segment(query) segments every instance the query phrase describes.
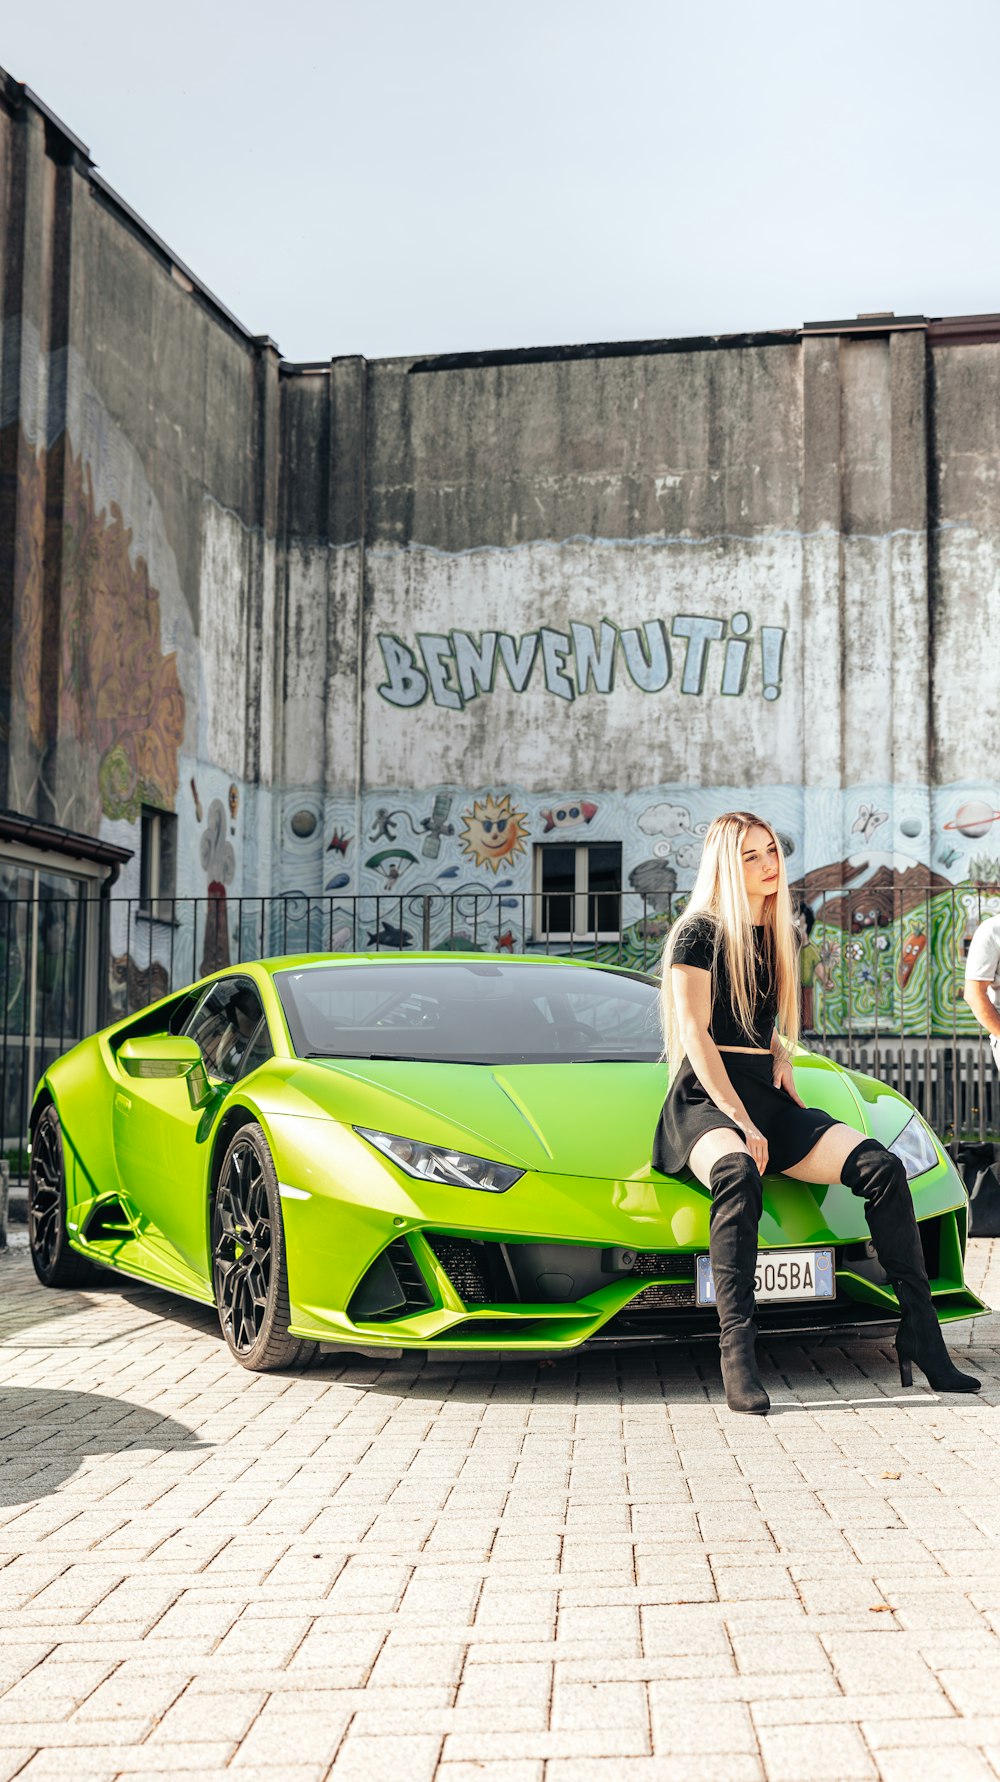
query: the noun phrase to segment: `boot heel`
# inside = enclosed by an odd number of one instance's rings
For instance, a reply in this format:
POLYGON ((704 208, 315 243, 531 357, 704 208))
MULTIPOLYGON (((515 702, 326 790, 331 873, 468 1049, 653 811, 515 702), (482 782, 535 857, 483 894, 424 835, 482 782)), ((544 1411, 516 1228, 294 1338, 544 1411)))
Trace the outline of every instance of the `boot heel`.
POLYGON ((896 1352, 899 1368, 901 1385, 905 1388, 912 1387, 912 1364, 910 1358, 901 1354, 897 1347, 896 1352))

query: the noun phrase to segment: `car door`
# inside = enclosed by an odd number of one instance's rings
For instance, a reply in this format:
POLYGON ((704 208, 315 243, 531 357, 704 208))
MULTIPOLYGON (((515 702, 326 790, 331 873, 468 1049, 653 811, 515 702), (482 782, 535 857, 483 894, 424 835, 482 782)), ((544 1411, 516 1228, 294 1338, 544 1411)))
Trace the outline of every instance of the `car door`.
POLYGON ((122 1073, 114 1105, 114 1140, 117 1165, 125 1194, 147 1224, 146 1238, 164 1248, 203 1284, 209 1279, 208 1235, 204 1189, 205 1162, 200 1150, 214 1124, 221 1103, 248 1066, 256 1067, 270 1052, 270 1039, 258 989, 248 978, 235 976, 210 984, 182 1029, 200 1048, 211 1097, 203 1106, 193 1107, 186 1078, 131 1077, 122 1073))

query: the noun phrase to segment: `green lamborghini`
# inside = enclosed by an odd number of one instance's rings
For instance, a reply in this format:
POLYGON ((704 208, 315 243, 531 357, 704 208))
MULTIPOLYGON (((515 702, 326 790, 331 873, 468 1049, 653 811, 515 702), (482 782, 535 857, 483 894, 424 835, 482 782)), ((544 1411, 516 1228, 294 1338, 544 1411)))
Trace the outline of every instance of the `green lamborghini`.
MULTIPOLYGON (((29 1204, 30 1249, 40 1282, 53 1288, 79 1285, 95 1263, 216 1306, 231 1353, 251 1370, 296 1366, 322 1342, 363 1348, 555 1351, 596 1343, 685 1341, 718 1333, 708 1246, 709 1194, 695 1180, 661 1176, 650 1165, 651 1140, 666 1088, 654 980, 630 970, 562 958, 381 953, 273 959, 220 972, 78 1044, 46 1071, 33 1100, 29 1204)), ((784 1336, 875 1333, 898 1318, 897 1302, 869 1244, 862 1203, 845 1187, 766 1178, 757 1291, 762 1332, 784 1336)), ((912 1186, 936 1306, 943 1321, 987 1310, 963 1283, 967 1196, 953 1164, 910 1103, 887 1087, 801 1049, 794 1068, 802 1098, 877 1137, 903 1157, 912 1186)))

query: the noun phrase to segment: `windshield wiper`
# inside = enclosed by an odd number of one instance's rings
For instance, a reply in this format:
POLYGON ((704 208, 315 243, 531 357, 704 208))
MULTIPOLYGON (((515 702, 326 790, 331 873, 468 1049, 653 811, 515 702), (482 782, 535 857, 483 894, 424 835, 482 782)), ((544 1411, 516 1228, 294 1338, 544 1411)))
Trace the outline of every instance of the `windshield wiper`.
POLYGON ((369 1061, 377 1060, 392 1061, 414 1061, 412 1054, 347 1052, 328 1050, 307 1051, 303 1056, 308 1059, 364 1060, 369 1061))
POLYGON ((584 1063, 633 1062, 655 1062, 659 1061, 645 1053, 624 1052, 608 1055, 582 1055, 565 1060, 574 1063, 584 1063))

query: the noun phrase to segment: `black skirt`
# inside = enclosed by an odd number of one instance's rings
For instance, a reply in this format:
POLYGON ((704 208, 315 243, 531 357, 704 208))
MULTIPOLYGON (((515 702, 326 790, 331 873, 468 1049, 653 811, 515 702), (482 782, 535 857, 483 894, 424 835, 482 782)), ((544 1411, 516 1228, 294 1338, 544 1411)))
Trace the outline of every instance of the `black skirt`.
MULTIPOLYGON (((774 1084, 772 1054, 723 1052, 721 1056, 733 1086, 749 1116, 768 1142, 767 1174, 777 1174, 800 1163, 827 1130, 841 1123, 825 1112, 801 1106, 774 1084)), ((744 1136, 734 1120, 720 1110, 696 1076, 686 1055, 670 1087, 655 1134, 652 1159, 654 1168, 670 1176, 686 1170, 692 1148, 706 1132, 723 1127, 744 1136)))

